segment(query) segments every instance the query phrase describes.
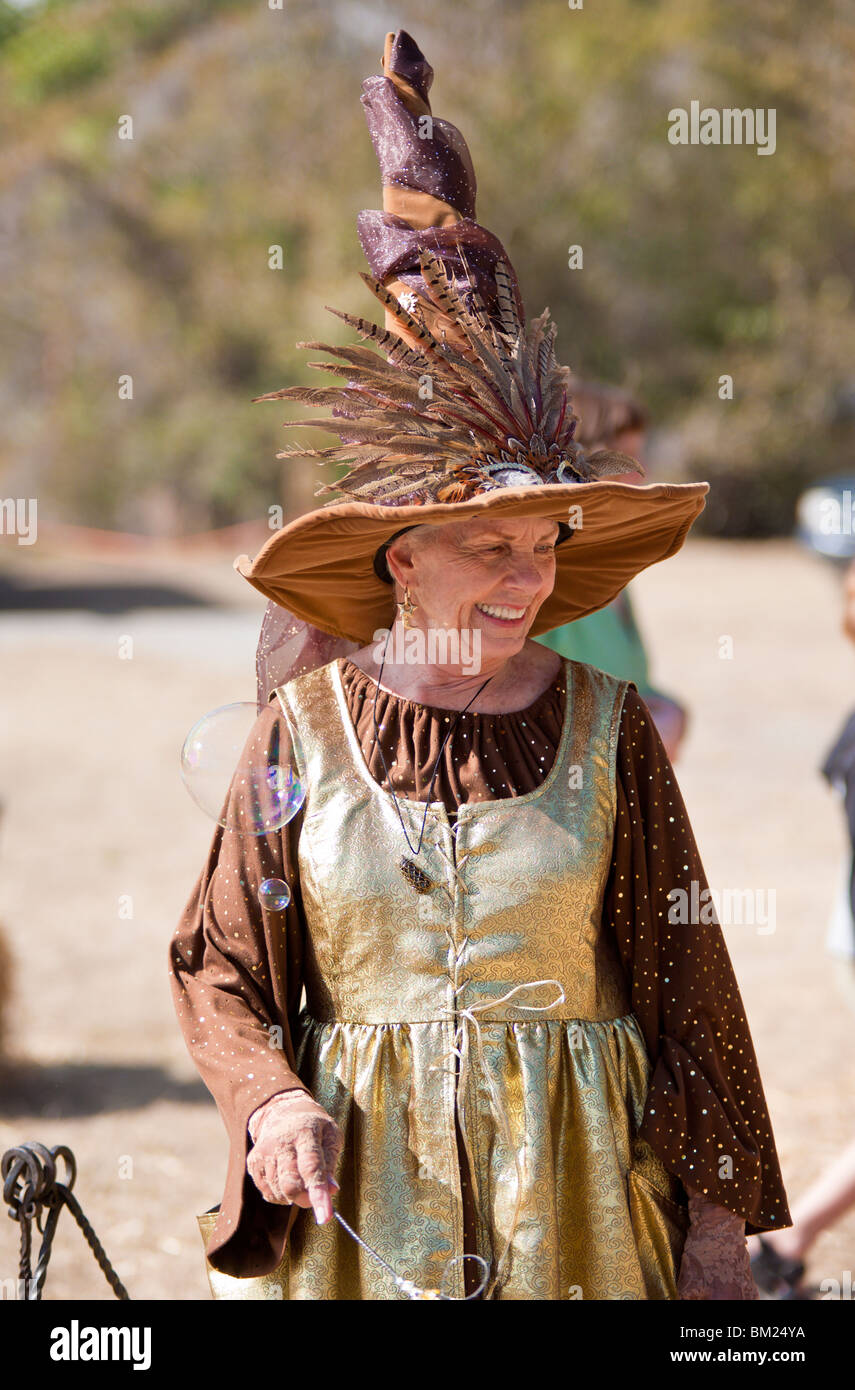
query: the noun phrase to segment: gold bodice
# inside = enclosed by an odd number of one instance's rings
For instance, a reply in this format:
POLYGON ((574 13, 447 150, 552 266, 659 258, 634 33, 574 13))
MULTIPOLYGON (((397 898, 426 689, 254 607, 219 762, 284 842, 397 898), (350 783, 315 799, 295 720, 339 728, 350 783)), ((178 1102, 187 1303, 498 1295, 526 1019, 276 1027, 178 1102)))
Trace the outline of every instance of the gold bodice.
MULTIPOLYGON (((337 661, 279 688, 277 695, 299 730, 308 794, 299 846, 300 882, 310 945, 306 977, 307 1010, 315 1020, 361 1023, 421 1023, 444 1018, 449 1009, 499 997, 522 982, 550 978, 561 981, 566 1001, 547 1015, 554 1020, 606 1021, 628 1013, 628 995, 612 937, 602 932, 600 908, 610 862, 615 811, 615 749, 625 683, 576 662, 576 678, 569 683, 563 732, 553 767, 538 789, 521 796, 460 806, 454 831, 442 803, 430 804, 419 856, 407 846, 395 801, 412 845, 418 845, 426 804, 391 796, 370 775, 348 712, 337 661), (433 890, 419 894, 400 870, 403 854, 432 880, 433 890)), ((525 1018, 514 1001, 483 1012, 481 1022, 525 1018)), ((547 989, 532 1003, 550 997, 547 989)))
MULTIPOLYGON (((685 1226, 685 1193, 638 1135, 651 1067, 602 902, 612 856, 616 808, 616 751, 625 683, 585 664, 566 660, 567 690, 563 730, 553 766, 539 787, 525 795, 460 805, 453 828, 442 803, 430 804, 419 856, 407 846, 394 799, 372 779, 348 711, 338 661, 299 677, 276 690, 282 709, 299 735, 296 757, 307 791, 298 847, 299 886, 305 923, 305 1000, 294 1037, 298 1074, 344 1133, 336 1206, 344 1218, 403 1277, 421 1285, 463 1297, 463 1248, 463 1208, 456 1128, 465 1140, 475 1201, 477 1251, 491 1269, 488 1297, 504 1299, 675 1299, 676 1272, 685 1226), (400 870, 405 855, 430 879, 429 891, 419 893, 400 870)), ((289 1300, 405 1298, 389 1274, 333 1220, 319 1227, 310 1212, 298 1213, 280 1270, 262 1280, 211 1279, 217 1297, 267 1297, 273 1287, 289 1300)), ((410 841, 417 846, 426 803, 396 798, 410 841)))

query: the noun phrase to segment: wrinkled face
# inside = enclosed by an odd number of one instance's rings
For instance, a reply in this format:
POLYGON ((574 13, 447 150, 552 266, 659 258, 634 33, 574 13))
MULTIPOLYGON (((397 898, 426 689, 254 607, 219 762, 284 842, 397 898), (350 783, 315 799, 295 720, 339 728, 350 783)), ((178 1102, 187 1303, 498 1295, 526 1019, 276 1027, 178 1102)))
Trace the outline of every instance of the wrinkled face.
POLYGON ((559 532, 557 521, 517 518, 478 518, 436 527, 399 538, 386 552, 389 571, 402 587, 407 585, 417 609, 412 622, 425 630, 432 627, 480 632, 480 650, 485 661, 506 659, 521 648, 537 613, 553 589, 555 577, 555 546, 559 532))

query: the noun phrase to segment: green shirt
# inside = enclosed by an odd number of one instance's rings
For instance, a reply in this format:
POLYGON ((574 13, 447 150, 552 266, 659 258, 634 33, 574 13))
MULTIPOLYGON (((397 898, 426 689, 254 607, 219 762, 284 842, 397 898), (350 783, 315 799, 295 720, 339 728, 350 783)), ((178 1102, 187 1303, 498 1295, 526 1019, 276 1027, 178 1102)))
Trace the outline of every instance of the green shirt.
POLYGON ((619 678, 634 681, 642 697, 653 690, 649 682, 648 661, 642 638, 636 623, 628 591, 624 591, 605 608, 542 635, 534 640, 565 657, 587 663, 619 678))

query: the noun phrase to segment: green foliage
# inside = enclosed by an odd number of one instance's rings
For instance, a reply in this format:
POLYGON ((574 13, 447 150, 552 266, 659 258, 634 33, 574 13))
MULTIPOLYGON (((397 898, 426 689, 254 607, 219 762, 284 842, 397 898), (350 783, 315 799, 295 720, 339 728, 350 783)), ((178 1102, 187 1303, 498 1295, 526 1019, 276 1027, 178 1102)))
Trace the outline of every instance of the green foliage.
POLYGON ((106 33, 74 28, 73 17, 54 15, 50 22, 23 26, 6 42, 3 53, 3 66, 10 79, 10 89, 20 102, 34 103, 86 86, 106 72, 110 61, 111 46, 106 33))
POLYGON ((4 0, 0 0, 0 47, 19 32, 24 22, 24 16, 17 8, 9 4, 4 0))
POLYGON ((5 45, 0 68, 6 89, 19 104, 37 104, 53 96, 87 88, 133 56, 159 52, 194 29, 208 24, 222 11, 246 8, 253 0, 71 0, 47 0, 21 11, 0 0, 0 46, 5 45))

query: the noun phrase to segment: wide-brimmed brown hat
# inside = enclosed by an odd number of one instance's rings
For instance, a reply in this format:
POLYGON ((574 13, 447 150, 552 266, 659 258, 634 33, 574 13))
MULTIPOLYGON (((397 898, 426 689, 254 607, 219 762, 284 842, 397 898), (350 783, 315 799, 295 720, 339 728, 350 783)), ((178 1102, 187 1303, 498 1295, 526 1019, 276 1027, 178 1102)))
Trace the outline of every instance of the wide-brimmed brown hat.
POLYGON ((547 311, 527 322, 516 276, 502 244, 474 220, 475 180, 467 145, 457 128, 432 116, 427 96, 434 73, 412 38, 401 31, 387 36, 383 76, 365 81, 363 98, 384 181, 384 212, 360 215, 360 234, 373 274, 361 277, 385 309, 385 326, 332 309, 372 345, 300 344, 336 358, 309 364, 335 375, 336 386, 285 388, 255 399, 296 401, 329 407, 328 418, 285 422, 338 434, 341 444, 319 450, 293 447, 278 456, 349 465, 347 474, 318 491, 346 495, 288 523, 265 543, 255 560, 240 555, 234 567, 267 598, 324 632, 363 643, 395 620, 394 591, 383 548, 406 528, 488 518, 548 518, 560 523, 555 586, 529 631, 533 637, 604 607, 643 569, 676 553, 705 504, 707 482, 634 486, 618 477, 639 472, 637 460, 604 449, 587 455, 576 441, 569 368, 558 364, 554 351, 556 328, 547 311))
POLYGON ((615 598, 635 574, 679 550, 692 523, 704 507, 708 483, 634 485, 610 480, 587 484, 556 484, 501 489, 458 503, 388 507, 349 501, 305 514, 271 536, 253 562, 245 555, 235 560, 235 568, 261 593, 323 631, 361 643, 368 643, 378 629, 391 627, 395 616, 393 587, 378 576, 375 558, 378 551, 406 526, 441 525, 477 517, 541 517, 566 523, 570 506, 581 507, 582 524, 556 548, 556 577, 553 592, 540 608, 529 634, 534 637, 601 608, 615 598))

